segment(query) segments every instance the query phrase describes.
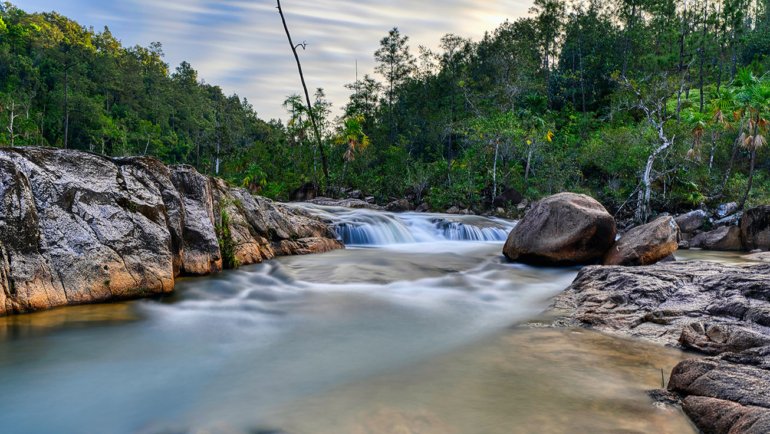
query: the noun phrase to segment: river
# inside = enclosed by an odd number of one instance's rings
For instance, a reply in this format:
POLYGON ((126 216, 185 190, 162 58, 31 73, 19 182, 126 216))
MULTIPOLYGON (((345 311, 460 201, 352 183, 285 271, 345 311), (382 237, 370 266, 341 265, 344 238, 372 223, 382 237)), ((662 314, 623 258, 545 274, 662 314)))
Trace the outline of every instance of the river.
POLYGON ((682 413, 653 407, 644 390, 656 388, 685 353, 585 331, 535 327, 550 298, 569 285, 578 269, 545 269, 505 263, 499 251, 513 223, 481 217, 422 214, 392 214, 365 210, 307 207, 335 222, 349 249, 322 255, 284 258, 206 278, 180 280, 172 297, 106 305, 82 306, 0 319, 0 425, 3 433, 118 433, 344 433, 413 434, 578 433, 695 433, 682 413))

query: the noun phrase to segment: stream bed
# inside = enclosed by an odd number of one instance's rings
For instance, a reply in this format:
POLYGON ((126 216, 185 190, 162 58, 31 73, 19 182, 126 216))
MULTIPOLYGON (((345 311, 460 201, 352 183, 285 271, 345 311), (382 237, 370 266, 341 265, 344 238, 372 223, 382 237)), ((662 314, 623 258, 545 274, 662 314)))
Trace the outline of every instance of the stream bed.
POLYGON ((146 434, 175 433, 446 433, 469 434, 522 433, 695 433, 681 412, 654 407, 644 391, 657 387, 686 353, 586 331, 521 326, 537 319, 552 298, 570 284, 578 270, 536 268, 506 263, 499 252, 513 222, 472 216, 393 214, 364 210, 306 207, 334 222, 349 249, 313 256, 284 258, 206 278, 179 280, 175 295, 160 299, 70 308, 0 319, 0 427, 12 434, 53 433, 146 434))

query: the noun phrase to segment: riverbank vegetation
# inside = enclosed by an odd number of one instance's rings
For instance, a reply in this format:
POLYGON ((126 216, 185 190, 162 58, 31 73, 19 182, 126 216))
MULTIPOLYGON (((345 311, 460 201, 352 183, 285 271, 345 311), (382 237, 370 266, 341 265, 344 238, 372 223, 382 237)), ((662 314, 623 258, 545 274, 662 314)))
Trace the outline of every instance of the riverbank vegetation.
POLYGON ((55 13, 29 14, 6 2, 0 8, 0 145, 38 145, 80 149, 112 156, 149 154, 169 163, 185 163, 276 199, 291 199, 292 190, 311 183, 333 195, 347 189, 360 190, 382 202, 405 197, 441 210, 454 206, 490 209, 496 196, 512 188, 531 200, 564 190, 590 193, 613 211, 645 220, 660 210, 675 211, 731 201, 750 204, 770 201, 770 152, 766 146, 770 125, 770 6, 769 0, 638 0, 588 1, 536 0, 529 16, 501 24, 476 42, 457 35, 445 35, 436 50, 416 46, 395 27, 380 41, 375 71, 348 85, 351 95, 345 107, 333 108, 320 88, 312 97, 318 135, 301 96, 288 96, 286 121, 261 121, 248 101, 202 81, 188 62, 173 69, 164 62, 162 46, 125 47, 106 29, 97 32, 55 13), (330 158, 328 178, 322 168, 318 139, 330 158))

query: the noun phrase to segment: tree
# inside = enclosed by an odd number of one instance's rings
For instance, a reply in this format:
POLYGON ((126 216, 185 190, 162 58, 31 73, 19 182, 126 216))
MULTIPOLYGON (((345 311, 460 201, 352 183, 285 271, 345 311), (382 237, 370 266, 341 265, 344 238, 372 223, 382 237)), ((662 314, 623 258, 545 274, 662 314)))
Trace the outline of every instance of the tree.
POLYGON ((314 112, 313 107, 305 80, 300 60, 297 49, 300 47, 306 49, 306 43, 294 45, 281 5, 280 0, 277 0, 277 6, 289 44, 293 53, 297 66, 305 96, 308 112, 315 134, 315 138, 321 158, 325 183, 328 187, 329 181, 329 168, 328 161, 322 140, 318 124, 314 112))
POLYGON ((650 205, 653 179, 653 170, 656 159, 673 145, 675 140, 674 136, 668 136, 665 130, 667 122, 672 118, 672 114, 667 110, 667 103, 677 90, 681 89, 683 83, 664 75, 657 79, 644 82, 638 82, 632 81, 625 77, 620 77, 620 81, 626 91, 630 92, 631 102, 630 107, 641 111, 649 125, 656 133, 658 141, 652 148, 647 158, 646 164, 641 175, 641 183, 643 188, 639 190, 637 201, 636 220, 641 223, 646 223, 651 215, 650 205))
POLYGON ((394 27, 380 42, 380 47, 375 53, 375 59, 378 64, 374 70, 383 76, 386 82, 386 88, 385 92, 390 118, 390 138, 392 142, 397 134, 397 128, 395 124, 394 109, 398 87, 404 83, 410 76, 415 68, 415 60, 409 49, 408 42, 408 36, 402 36, 398 28, 394 27))
POLYGON ((742 124, 746 129, 742 132, 739 140, 742 145, 750 154, 750 163, 749 176, 745 193, 740 203, 741 210, 748 200, 753 185, 757 151, 767 144, 767 133, 770 125, 770 80, 758 80, 749 69, 741 69, 736 78, 736 84, 738 88, 735 98, 740 108, 736 115, 746 119, 742 124))

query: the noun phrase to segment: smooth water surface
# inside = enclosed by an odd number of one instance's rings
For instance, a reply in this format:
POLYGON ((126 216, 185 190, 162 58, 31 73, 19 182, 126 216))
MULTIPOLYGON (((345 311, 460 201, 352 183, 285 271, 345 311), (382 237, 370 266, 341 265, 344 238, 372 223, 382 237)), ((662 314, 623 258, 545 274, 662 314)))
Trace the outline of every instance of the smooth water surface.
POLYGON ((76 307, 0 320, 0 424, 7 433, 237 433, 260 432, 319 433, 435 433, 574 432, 657 432, 687 432, 692 429, 681 414, 656 410, 644 393, 682 357, 681 353, 584 332, 557 330, 513 330, 509 327, 535 317, 547 307, 548 299, 568 286, 578 270, 539 269, 503 262, 500 235, 511 229, 513 223, 474 217, 382 213, 314 208, 341 227, 354 228, 360 246, 322 255, 281 259, 208 278, 182 280, 174 297, 108 305, 76 307))

